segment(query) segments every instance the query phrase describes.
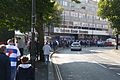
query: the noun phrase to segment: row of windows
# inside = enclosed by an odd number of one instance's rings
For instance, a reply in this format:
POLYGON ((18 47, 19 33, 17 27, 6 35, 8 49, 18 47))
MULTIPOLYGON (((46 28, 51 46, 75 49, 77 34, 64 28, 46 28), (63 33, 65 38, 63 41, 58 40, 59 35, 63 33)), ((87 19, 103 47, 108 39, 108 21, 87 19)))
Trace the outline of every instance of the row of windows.
POLYGON ((60 0, 58 1, 62 6, 66 7, 70 7, 68 8, 73 7, 78 9, 82 9, 81 4, 86 5, 89 7, 85 8, 87 7, 85 6, 84 9, 88 9, 89 10, 93 12, 95 12, 97 8, 97 3, 94 4, 94 5, 90 3, 87 3, 90 1, 86 0, 88 1, 85 0, 81 1, 83 0, 79 0, 82 2, 79 4, 73 2, 69 2, 64 0, 60 0), (87 5, 88 4, 90 5, 87 5))
POLYGON ((62 25, 69 25, 78 26, 87 27, 91 27, 95 28, 93 27, 98 28, 102 28, 107 29, 108 27, 108 26, 103 24, 99 24, 95 23, 97 24, 93 23, 87 23, 81 22, 77 22, 73 21, 75 22, 69 21, 64 21, 63 20, 62 25))
POLYGON ((82 29, 93 30, 106 31, 108 31, 108 29, 96 28, 91 28, 78 26, 67 26, 69 27, 65 26, 61 26, 64 28, 71 28, 78 29, 82 29))
MULTIPOLYGON (((59 0, 60 4, 64 6, 75 5, 77 3, 69 2, 68 2, 64 0, 59 0)), ((80 0, 81 3, 89 3, 91 1, 89 0, 80 0)), ((96 0, 92 0, 94 1, 96 0)))
POLYGON ((108 21, 106 20, 94 15, 82 13, 70 11, 65 11, 60 15, 64 17, 62 18, 69 17, 74 17, 82 19, 90 19, 103 21, 108 21))

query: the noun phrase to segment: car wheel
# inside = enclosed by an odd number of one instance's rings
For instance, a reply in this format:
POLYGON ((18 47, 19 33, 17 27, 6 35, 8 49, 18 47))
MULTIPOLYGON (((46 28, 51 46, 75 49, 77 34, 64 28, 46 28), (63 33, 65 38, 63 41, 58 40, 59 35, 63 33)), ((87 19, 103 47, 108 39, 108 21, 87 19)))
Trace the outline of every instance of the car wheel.
POLYGON ((82 49, 78 50, 81 51, 82 51, 82 49))

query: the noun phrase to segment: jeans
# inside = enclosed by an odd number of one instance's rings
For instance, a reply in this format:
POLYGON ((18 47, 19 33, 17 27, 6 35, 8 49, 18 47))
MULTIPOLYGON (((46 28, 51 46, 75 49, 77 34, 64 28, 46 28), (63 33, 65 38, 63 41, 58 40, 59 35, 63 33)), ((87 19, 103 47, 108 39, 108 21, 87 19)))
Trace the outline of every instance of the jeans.
POLYGON ((44 55, 45 61, 45 63, 49 62, 49 55, 44 55))
POLYGON ((11 80, 15 80, 16 76, 16 69, 17 68, 13 67, 11 69, 11 80))

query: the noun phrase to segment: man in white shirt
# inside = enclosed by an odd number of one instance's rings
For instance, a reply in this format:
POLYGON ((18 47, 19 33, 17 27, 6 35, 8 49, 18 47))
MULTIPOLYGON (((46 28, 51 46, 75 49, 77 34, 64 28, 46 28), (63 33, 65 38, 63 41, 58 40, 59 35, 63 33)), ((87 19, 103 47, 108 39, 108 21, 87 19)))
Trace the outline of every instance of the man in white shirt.
POLYGON ((43 47, 44 55, 45 59, 45 63, 48 63, 49 61, 49 56, 51 49, 50 45, 49 45, 47 41, 46 43, 43 47))
POLYGON ((18 59, 20 56, 21 55, 19 50, 15 45, 14 47, 14 43, 12 39, 9 39, 7 42, 8 45, 6 45, 6 55, 9 56, 11 65, 11 80, 15 80, 16 74, 16 68, 18 59))

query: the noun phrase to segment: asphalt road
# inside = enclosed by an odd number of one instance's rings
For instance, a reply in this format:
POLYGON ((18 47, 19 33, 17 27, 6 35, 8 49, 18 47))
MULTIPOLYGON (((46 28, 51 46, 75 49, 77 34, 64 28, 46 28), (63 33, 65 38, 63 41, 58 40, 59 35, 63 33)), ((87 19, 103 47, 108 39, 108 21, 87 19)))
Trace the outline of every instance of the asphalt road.
POLYGON ((105 56, 104 57, 104 53, 106 56, 108 52, 109 54, 109 50, 113 49, 113 47, 101 47, 103 48, 99 47, 100 48, 96 47, 91 47, 89 48, 83 48, 83 50, 81 51, 70 51, 70 49, 63 49, 58 53, 54 54, 52 60, 54 64, 56 72, 56 73, 58 80, 119 80, 120 78, 120 64, 115 62, 112 60, 105 56))

